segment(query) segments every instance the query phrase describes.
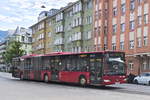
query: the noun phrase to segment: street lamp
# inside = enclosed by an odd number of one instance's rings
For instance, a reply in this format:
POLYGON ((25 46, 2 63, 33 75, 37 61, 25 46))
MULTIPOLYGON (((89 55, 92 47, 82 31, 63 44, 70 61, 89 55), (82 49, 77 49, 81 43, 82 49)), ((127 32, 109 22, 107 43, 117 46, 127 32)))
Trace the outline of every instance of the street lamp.
POLYGON ((42 8, 46 8, 43 4, 41 7, 42 8))

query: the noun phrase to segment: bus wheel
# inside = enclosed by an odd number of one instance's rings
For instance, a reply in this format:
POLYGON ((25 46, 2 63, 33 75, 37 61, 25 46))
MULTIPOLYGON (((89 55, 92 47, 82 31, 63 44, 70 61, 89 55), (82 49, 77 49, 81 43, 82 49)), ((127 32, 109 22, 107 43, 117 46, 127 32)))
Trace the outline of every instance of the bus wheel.
POLYGON ((49 81, 48 75, 46 75, 48 74, 44 75, 44 82, 48 83, 49 81))
POLYGON ((87 83, 87 82, 86 78, 82 76, 81 78, 80 76, 79 83, 81 86, 85 86, 87 83))

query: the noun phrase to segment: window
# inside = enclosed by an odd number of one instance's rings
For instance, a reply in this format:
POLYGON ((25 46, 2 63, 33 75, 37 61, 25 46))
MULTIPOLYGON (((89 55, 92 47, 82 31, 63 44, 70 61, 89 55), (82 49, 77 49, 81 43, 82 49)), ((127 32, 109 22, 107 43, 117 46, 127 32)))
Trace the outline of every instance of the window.
POLYGON ((22 39, 22 43, 23 42, 25 41, 25 37, 23 35, 21 39, 22 39))
POLYGON ((135 25, 134 21, 130 21, 130 30, 133 30, 135 26, 135 25))
POLYGON ((61 14, 56 15, 56 22, 57 22, 63 19, 63 13, 59 13, 61 14))
POLYGON ((91 39, 92 35, 91 37, 92 33, 93 32, 89 31, 87 33, 87 39, 91 39))
POLYGON ((49 31, 48 36, 51 37, 52 33, 50 32, 49 31))
POLYGON ((139 4, 142 3, 143 0, 137 0, 139 4))
POLYGON ((116 16, 117 16, 117 7, 113 8, 113 15, 116 16))
POLYGON ((37 39, 39 40, 44 39, 44 33, 42 33, 38 35, 37 39))
POLYGON ((129 70, 133 70, 134 66, 133 62, 129 62, 129 70))
POLYGON ((130 40, 130 46, 129 44, 131 50, 132 49, 134 48, 134 40, 130 40))
POLYGON ((116 50, 116 43, 112 43, 112 50, 116 50))
POLYGON ((144 46, 147 46, 148 44, 148 37, 146 36, 144 36, 144 46))
POLYGON ((138 16, 138 25, 141 25, 142 23, 142 16, 138 16))
POLYGON ((40 23, 38 26, 38 30, 40 30, 44 28, 44 22, 40 23))
POLYGON ((124 15, 126 10, 125 5, 126 4, 122 4, 121 7, 122 15, 124 15))
POLYGON ((130 0, 130 10, 134 10, 135 8, 135 0, 130 0))
POLYGON ((82 25, 82 18, 80 17, 76 18, 75 18, 72 23, 72 27, 74 27, 82 25))
POLYGON ((148 24, 148 14, 145 14, 144 17, 144 24, 148 24))
POLYGON ((117 24, 115 25, 113 25, 113 33, 114 35, 117 31, 117 24))
POLYGON ((105 25, 104 30, 104 34, 107 34, 107 27, 105 25))
POLYGON ((121 25, 121 32, 125 32, 125 23, 124 23, 122 24, 121 25))
POLYGON ((63 32, 63 25, 58 25, 60 26, 57 26, 55 30, 57 32, 55 33, 62 32, 63 32))
POLYGON ((87 17, 86 18, 86 24, 91 24, 92 22, 92 18, 93 17, 89 16, 87 17))
POLYGON ((73 13, 76 13, 82 10, 82 3, 81 2, 76 4, 73 6, 73 13))
POLYGON ((51 26, 52 24, 51 20, 50 22, 49 20, 48 25, 51 26))
POLYGON ((120 42, 120 50, 124 50, 124 42, 120 42))
POLYGON ((146 70, 147 69, 147 65, 146 60, 143 64, 143 70, 146 70))
POLYGON ((107 44, 104 44, 104 50, 107 50, 107 44))
POLYGON ((88 9, 92 8, 92 0, 89 0, 86 4, 86 9, 88 9))
POLYGON ((32 41, 32 37, 28 37, 28 42, 31 43, 32 41))
POLYGON ((141 38, 139 38, 141 37, 137 38, 137 43, 138 47, 139 47, 143 46, 141 44, 141 38))

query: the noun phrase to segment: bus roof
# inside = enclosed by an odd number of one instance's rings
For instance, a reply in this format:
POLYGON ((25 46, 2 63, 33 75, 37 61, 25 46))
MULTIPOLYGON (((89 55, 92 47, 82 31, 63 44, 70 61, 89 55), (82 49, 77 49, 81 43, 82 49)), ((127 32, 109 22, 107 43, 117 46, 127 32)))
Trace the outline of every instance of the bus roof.
POLYGON ((44 56, 51 56, 64 55, 72 55, 81 54, 85 54, 98 53, 112 53, 110 52, 118 53, 122 53, 124 52, 116 51, 96 51, 92 52, 82 52, 78 53, 66 52, 59 52, 51 53, 43 55, 44 56))
POLYGON ((20 57, 24 59, 27 58, 37 57, 39 55, 35 54, 29 54, 31 55, 27 55, 20 57))
POLYGON ((69 52, 54 52, 47 54, 39 54, 41 55, 35 54, 27 55, 20 57, 24 59, 26 58, 39 57, 50 56, 54 56, 67 55, 72 55, 81 54, 85 54, 98 53, 112 53, 110 52, 119 53, 124 53, 120 51, 110 51, 106 50, 108 51, 100 51, 86 52, 75 53, 69 52))

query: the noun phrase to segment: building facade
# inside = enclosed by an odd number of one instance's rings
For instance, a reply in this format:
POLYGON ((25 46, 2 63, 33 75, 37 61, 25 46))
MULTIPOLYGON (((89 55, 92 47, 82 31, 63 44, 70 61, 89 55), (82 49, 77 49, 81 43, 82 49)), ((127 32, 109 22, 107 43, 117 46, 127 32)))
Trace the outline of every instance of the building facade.
MULTIPOLYGON (((142 73, 140 72, 150 71, 150 33, 150 27, 149 29, 150 23, 150 18, 149 20, 150 12, 150 0, 94 0, 95 19, 94 20, 95 26, 94 31, 95 37, 98 37, 96 33, 97 31, 101 31, 97 33, 99 33, 104 40, 105 38, 105 33, 103 35, 103 32, 105 32, 105 27, 106 25, 106 35, 107 41, 103 40, 100 37, 101 43, 105 45, 105 41, 107 44, 108 50, 117 50, 126 52, 126 63, 128 67, 128 74, 132 73, 136 75, 142 73), (100 27, 96 27, 99 26, 100 24, 100 27)), ((95 38, 95 43, 99 45, 99 40, 95 38)), ((105 49, 102 45, 101 47, 100 45, 101 49, 105 49)), ((99 50, 97 45, 95 49, 99 50)))
POLYGON ((35 24, 30 27, 32 30, 33 36, 32 34, 33 39, 33 43, 32 45, 33 49, 33 53, 40 54, 44 54, 52 52, 74 52, 89 51, 93 51, 93 47, 92 46, 93 42, 92 38, 93 22, 93 0, 80 0, 78 1, 73 3, 69 3, 66 7, 62 7, 61 9, 57 10, 53 10, 53 9, 46 13, 52 12, 47 17, 39 21, 35 24), (43 24, 41 29, 39 29, 39 27, 42 22, 43 24), (41 34, 41 38, 39 40, 38 38, 41 34), (41 45, 41 48, 37 48, 37 47, 41 45))
POLYGON ((131 73, 136 75, 146 71, 150 71, 150 28, 149 30, 150 22, 150 18, 149 20, 150 12, 149 14, 150 8, 150 0, 79 0, 73 3, 69 3, 67 6, 62 8, 58 10, 52 11, 53 13, 44 18, 37 23, 31 27, 33 31, 33 40, 34 40, 32 45, 33 49, 33 53, 42 54, 53 52, 77 52, 92 51, 111 50, 122 51, 126 52, 126 63, 128 67, 128 74, 131 73))

